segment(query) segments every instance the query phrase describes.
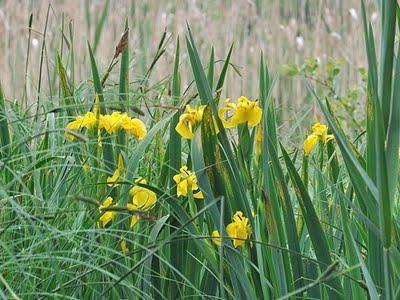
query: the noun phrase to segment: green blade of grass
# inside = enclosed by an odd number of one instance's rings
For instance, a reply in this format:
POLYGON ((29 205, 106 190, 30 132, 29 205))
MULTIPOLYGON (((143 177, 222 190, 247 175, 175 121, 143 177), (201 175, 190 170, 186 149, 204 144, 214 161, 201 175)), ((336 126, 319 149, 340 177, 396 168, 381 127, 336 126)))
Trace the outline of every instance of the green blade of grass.
POLYGON ((0 152, 0 158, 4 157, 2 156, 7 156, 10 152, 9 146, 10 142, 10 136, 7 118, 5 104, 5 100, 1 82, 0 83, 0 142, 1 140, 0 147, 1 151, 0 152))
MULTIPOLYGON (((126 19, 125 24, 125 32, 127 35, 124 47, 122 51, 121 60, 120 70, 119 83, 119 94, 120 108, 123 113, 126 107, 130 107, 129 102, 129 32, 128 19, 126 19)), ((120 131, 118 134, 118 146, 119 152, 118 150, 117 157, 121 148, 125 147, 126 143, 126 136, 124 131, 120 131)))
POLYGON ((58 74, 62 93, 62 97, 63 103, 66 107, 67 115, 70 116, 74 116, 75 114, 75 110, 73 106, 75 102, 71 89, 70 89, 67 76, 66 71, 62 63, 61 56, 57 53, 56 59, 57 65, 58 74))
MULTIPOLYGON (((98 70, 92 49, 88 42, 88 47, 90 59, 92 75, 94 87, 95 92, 99 99, 99 106, 100 114, 106 115, 106 108, 104 100, 103 91, 98 70)), ((106 136, 104 132, 102 134, 103 147, 103 151, 104 161, 107 172, 111 175, 114 170, 115 165, 114 160, 114 153, 112 145, 110 142, 110 138, 106 136)))
POLYGON ((384 131, 386 133, 389 123, 391 108, 392 96, 391 98, 392 88, 393 60, 394 54, 394 45, 396 25, 396 18, 397 0, 390 0, 388 1, 383 1, 382 14, 382 26, 381 47, 380 56, 381 54, 380 65, 379 92, 379 97, 382 108, 384 131))
POLYGON ((214 55, 214 47, 212 47, 210 57, 208 66, 208 70, 207 77, 209 85, 211 88, 212 90, 214 79, 214 66, 215 62, 214 55))

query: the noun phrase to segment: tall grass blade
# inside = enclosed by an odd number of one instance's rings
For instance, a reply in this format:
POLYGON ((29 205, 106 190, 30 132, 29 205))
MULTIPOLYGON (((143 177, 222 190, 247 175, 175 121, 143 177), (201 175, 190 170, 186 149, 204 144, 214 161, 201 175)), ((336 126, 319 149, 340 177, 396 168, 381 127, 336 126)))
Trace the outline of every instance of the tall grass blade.
MULTIPOLYGON (((103 94, 103 87, 102 87, 98 70, 92 49, 88 42, 88 47, 90 59, 92 75, 94 87, 95 92, 99 99, 99 106, 100 114, 106 115, 106 107, 103 94)), ((115 166, 114 159, 114 151, 111 143, 110 142, 110 137, 108 137, 102 132, 103 150, 104 162, 107 172, 111 175, 114 170, 115 166)))

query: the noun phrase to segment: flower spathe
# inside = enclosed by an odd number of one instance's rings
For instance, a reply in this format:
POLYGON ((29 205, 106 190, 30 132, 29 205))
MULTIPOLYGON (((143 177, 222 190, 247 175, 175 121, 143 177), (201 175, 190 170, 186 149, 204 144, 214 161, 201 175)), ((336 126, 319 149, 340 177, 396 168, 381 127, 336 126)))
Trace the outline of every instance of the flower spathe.
MULTIPOLYGON (((155 203, 157 202, 157 198, 156 194, 152 191, 146 188, 139 186, 133 186, 128 194, 132 197, 132 203, 127 203, 127 209, 131 211, 142 211, 144 212, 149 210, 154 207, 155 203)), ((139 219, 139 215, 133 215, 131 218, 131 222, 130 226, 132 227, 136 224, 139 219)), ((147 184, 147 179, 139 178, 134 181, 137 183, 143 184, 147 184)))
POLYGON ((187 196, 190 190, 193 192, 193 197, 196 199, 203 199, 204 197, 197 184, 197 178, 195 174, 186 167, 188 166, 182 166, 179 171, 181 171, 173 177, 173 179, 177 184, 177 196, 187 196))
POLYGON ((202 120, 204 111, 206 105, 202 105, 197 108, 191 108, 189 104, 187 106, 186 104, 185 112, 179 117, 179 121, 175 128, 175 129, 182 137, 187 139, 191 139, 194 137, 194 133, 197 128, 202 120))
POLYGON ((227 225, 226 230, 228 235, 232 240, 233 238, 233 244, 235 248, 242 246, 249 237, 251 234, 251 227, 250 227, 248 218, 244 217, 242 212, 241 211, 237 211, 234 215, 231 223, 227 225))
POLYGON ((237 104, 231 102, 229 98, 225 100, 225 107, 218 109, 218 115, 221 120, 224 127, 229 128, 242 124, 247 123, 248 127, 253 127, 259 124, 261 120, 262 116, 262 110, 259 106, 257 101, 250 101, 247 97, 241 96, 238 100, 237 104), (228 115, 228 117, 225 116, 228 115))
MULTIPOLYGON (((100 217, 98 223, 98 227, 103 228, 104 228, 115 218, 116 214, 116 212, 114 211, 105 211, 100 217)), ((111 197, 107 197, 103 202, 101 206, 100 204, 99 210, 102 212, 104 208, 106 208, 110 207, 113 203, 113 198, 111 197)))
POLYGON ((324 144, 330 140, 334 139, 334 137, 332 134, 328 134, 328 129, 327 125, 316 122, 312 127, 312 134, 308 135, 304 142, 303 147, 304 153, 307 157, 309 155, 317 143, 319 141, 320 141, 324 144))

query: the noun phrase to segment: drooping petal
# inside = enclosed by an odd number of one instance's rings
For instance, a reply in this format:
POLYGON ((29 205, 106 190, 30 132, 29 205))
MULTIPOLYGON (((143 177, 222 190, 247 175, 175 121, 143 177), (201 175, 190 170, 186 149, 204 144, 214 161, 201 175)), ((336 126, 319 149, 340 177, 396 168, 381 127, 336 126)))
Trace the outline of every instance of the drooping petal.
POLYGON ((202 191, 199 191, 195 193, 194 192, 193 197, 196 199, 200 199, 198 200, 204 199, 204 195, 203 195, 202 191))
POLYGON ((139 219, 139 216, 135 215, 134 214, 131 218, 130 227, 133 228, 135 226, 139 219))
POLYGON ((113 174, 112 176, 107 178, 107 185, 110 187, 114 187, 112 186, 116 187, 119 186, 118 179, 119 181, 120 175, 120 170, 118 169, 116 169, 113 174))
POLYGON ((315 146, 318 141, 319 137, 317 135, 313 134, 312 134, 308 136, 307 137, 304 142, 303 147, 304 153, 307 157, 309 155, 315 146))
POLYGON ((190 115, 184 114, 180 116, 179 121, 175 128, 176 131, 184 138, 188 139, 192 139, 194 135, 194 134, 190 127, 191 121, 192 123, 191 117, 190 115))
POLYGON ((136 139, 141 140, 146 136, 147 132, 147 130, 144 123, 140 120, 136 118, 135 118, 127 121, 122 124, 122 128, 136 138, 136 139))

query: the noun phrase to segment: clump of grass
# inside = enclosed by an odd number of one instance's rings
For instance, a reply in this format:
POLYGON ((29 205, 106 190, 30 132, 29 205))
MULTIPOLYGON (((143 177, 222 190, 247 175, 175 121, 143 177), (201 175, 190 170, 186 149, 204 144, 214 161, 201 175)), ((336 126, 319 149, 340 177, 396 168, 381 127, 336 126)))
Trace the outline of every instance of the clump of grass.
MULTIPOLYGON (((326 298, 331 299, 398 298, 400 294, 399 187, 399 117, 398 90, 399 62, 395 54, 396 2, 383 2, 381 49, 378 60, 372 27, 368 24, 363 4, 363 20, 368 61, 366 125, 365 132, 354 141, 348 138, 336 116, 330 101, 334 94, 314 87, 316 81, 306 77, 306 86, 324 115, 307 133, 306 141, 289 150, 282 142, 284 138, 278 129, 280 122, 272 92, 279 77, 269 70, 261 52, 259 66, 259 91, 257 100, 250 96, 224 102, 221 96, 232 61, 233 45, 228 51, 220 69, 212 47, 206 69, 200 58, 194 36, 188 25, 184 51, 178 37, 170 76, 152 87, 149 83, 150 75, 165 51, 169 38, 164 33, 144 77, 132 83, 129 77, 131 51, 128 21, 108 68, 102 71, 94 52, 99 42, 95 37, 94 50, 88 42, 91 79, 75 86, 61 55, 55 56, 60 92, 59 102, 42 100, 36 109, 26 109, 7 100, 0 85, 0 233, 1 237, 0 274, 1 298, 35 298, 58 297, 83 298, 182 298, 251 299, 326 298), (187 52, 194 82, 183 92, 181 78, 181 54, 187 52), (112 84, 109 75, 119 66, 119 84, 112 84), (140 135, 132 134, 143 121, 147 129, 140 135)), ((100 33, 106 16, 104 12, 98 24, 100 33)))

